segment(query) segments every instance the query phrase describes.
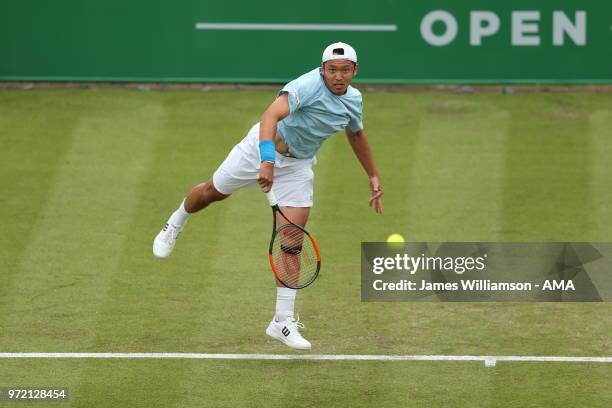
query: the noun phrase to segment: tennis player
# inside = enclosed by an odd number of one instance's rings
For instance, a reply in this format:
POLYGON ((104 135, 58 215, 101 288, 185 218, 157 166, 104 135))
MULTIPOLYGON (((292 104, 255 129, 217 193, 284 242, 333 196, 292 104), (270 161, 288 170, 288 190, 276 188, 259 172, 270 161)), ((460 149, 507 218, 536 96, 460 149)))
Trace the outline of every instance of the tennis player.
MULTIPOLYGON (((323 52, 321 65, 287 84, 280 90, 276 99, 264 112, 259 123, 255 124, 241 142, 234 147, 224 161, 209 180, 194 187, 176 210, 156 237, 153 244, 153 254, 159 258, 167 258, 175 247, 176 241, 191 214, 198 212, 214 202, 224 200, 238 189, 259 184, 264 193, 273 188, 283 213, 296 224, 305 227, 313 201, 313 174, 312 167, 317 152, 324 141, 337 132, 344 130, 355 154, 368 176, 370 189, 369 205, 379 214, 383 211, 381 199, 383 192, 362 121, 362 94, 350 85, 359 68, 355 51, 350 45, 340 42, 329 45, 323 52)), ((312 345, 300 334, 299 329, 304 327, 294 313, 296 290, 283 287, 277 282, 276 312, 266 331, 268 335, 295 349, 309 349, 312 345)))

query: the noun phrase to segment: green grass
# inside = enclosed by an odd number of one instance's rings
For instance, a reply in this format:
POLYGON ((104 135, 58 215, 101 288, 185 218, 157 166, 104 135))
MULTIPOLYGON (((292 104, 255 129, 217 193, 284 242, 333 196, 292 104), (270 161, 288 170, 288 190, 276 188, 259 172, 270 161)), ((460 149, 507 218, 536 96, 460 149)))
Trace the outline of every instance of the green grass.
MULTIPOLYGON (((126 91, 0 91, 0 271, 0 352, 138 352, 291 353, 262 333, 274 310, 275 289, 263 251, 269 238, 269 211, 264 197, 257 190, 244 190, 190 219, 171 259, 161 262, 151 256, 151 240, 191 186, 209 177, 275 96, 268 92, 168 93, 126 91)), ((298 294, 297 310, 308 327, 304 332, 318 354, 440 354, 612 356, 612 306, 607 303, 382 303, 360 303, 360 241, 381 241, 396 231, 412 241, 612 241, 612 216, 612 95, 595 94, 471 95, 378 93, 364 95, 365 122, 385 189, 385 213, 377 216, 367 206, 368 182, 343 135, 336 135, 323 146, 315 172, 315 203, 309 223, 324 252, 323 274, 315 286, 298 294)), ((73 394, 69 406, 228 406, 325 406, 604 407, 611 398, 612 367, 608 364, 500 363, 493 369, 474 362, 368 362, 93 360, 1 360, 0 385, 68 386, 73 394)))

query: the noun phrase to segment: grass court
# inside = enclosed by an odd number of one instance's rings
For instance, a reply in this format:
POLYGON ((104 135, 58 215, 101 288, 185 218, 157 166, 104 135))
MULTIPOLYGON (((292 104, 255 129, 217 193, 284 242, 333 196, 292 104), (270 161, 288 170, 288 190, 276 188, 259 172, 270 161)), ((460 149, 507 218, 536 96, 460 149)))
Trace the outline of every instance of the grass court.
MULTIPOLYGON (((150 252, 153 238, 191 186, 208 178, 274 98, 274 92, 145 92, 119 89, 91 90, 0 90, 0 99, 0 352, 155 352, 296 354, 263 333, 274 312, 275 290, 266 255, 271 219, 267 201, 259 190, 244 190, 191 218, 169 260, 157 261, 150 252)), ((321 277, 312 287, 298 293, 296 309, 307 328, 302 331, 316 354, 612 356, 612 306, 608 303, 360 303, 360 242, 385 240, 390 233, 400 233, 410 241, 612 241, 612 94, 576 93, 518 94, 380 93, 364 93, 364 122, 385 189, 383 215, 367 207, 368 181, 342 133, 334 136, 321 149, 315 171, 315 203, 308 226, 319 242, 323 256, 321 277)), ((607 407, 612 399, 612 364, 502 362, 488 369, 480 362, 442 362, 0 359, 0 386, 68 386, 71 399, 60 406, 225 407, 607 407)))

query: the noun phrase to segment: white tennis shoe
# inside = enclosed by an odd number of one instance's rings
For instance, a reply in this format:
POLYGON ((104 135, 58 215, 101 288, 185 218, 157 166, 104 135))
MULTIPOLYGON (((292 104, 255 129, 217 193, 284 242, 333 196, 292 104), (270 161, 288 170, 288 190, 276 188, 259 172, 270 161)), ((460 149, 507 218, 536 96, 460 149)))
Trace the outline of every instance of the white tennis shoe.
POLYGON ((273 319, 266 330, 266 334, 271 337, 278 340, 292 348, 299 349, 311 349, 311 343, 302 337, 299 331, 300 328, 304 328, 304 324, 295 319, 293 316, 288 316, 284 321, 278 322, 273 319))
POLYGON ((182 229, 168 222, 158 234, 155 238, 153 244, 153 253, 155 257, 160 258, 167 258, 172 252, 176 244, 176 241, 182 230, 182 229))

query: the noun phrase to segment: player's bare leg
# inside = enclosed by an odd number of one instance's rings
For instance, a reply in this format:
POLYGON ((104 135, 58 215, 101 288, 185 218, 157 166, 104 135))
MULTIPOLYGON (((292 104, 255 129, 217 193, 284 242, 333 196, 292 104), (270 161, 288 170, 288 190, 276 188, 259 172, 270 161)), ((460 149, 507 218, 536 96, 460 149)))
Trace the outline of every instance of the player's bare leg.
MULTIPOLYGON (((280 209, 291 222, 305 228, 309 216, 310 208, 308 207, 282 207, 281 205, 280 209)), ((279 226, 286 224, 287 222, 282 216, 278 215, 277 222, 279 226)))
POLYGON ((185 199, 184 204, 184 209, 190 214, 197 212, 205 208, 210 204, 214 202, 226 199, 230 195, 220 193, 213 185, 212 178, 207 181, 196 186, 191 190, 185 199))
POLYGON ((222 194, 215 188, 211 178, 209 180, 194 187, 183 201, 179 207, 171 216, 163 228, 156 237, 153 244, 153 252, 156 257, 161 258, 167 258, 171 253, 182 230, 190 215, 203 209, 214 202, 223 200, 230 196, 227 194, 222 194))
MULTIPOLYGON (((276 313, 274 318, 270 323, 266 331, 268 335, 282 342, 290 347, 300 349, 311 349, 311 344, 299 334, 299 329, 305 326, 295 318, 294 308, 297 291, 294 289, 287 288, 277 281, 277 290, 276 313)), ((310 208, 304 207, 281 207, 281 210, 289 220, 298 225, 305 227, 310 212, 310 208)), ((280 226, 288 222, 281 216, 277 214, 277 225, 280 226)), ((289 241, 288 245, 294 244, 289 241)), ((292 262, 290 264, 297 264, 292 262)))
MULTIPOLYGON (((277 213, 277 225, 280 227, 288 223, 287 219, 294 223, 302 227, 305 227, 309 214, 310 208, 306 207, 281 207, 281 211, 285 214, 286 218, 277 213)), ((284 266, 282 273, 285 276, 286 282, 298 282, 301 255, 287 252, 281 254, 284 266)), ((295 229, 285 230, 290 233, 290 236, 281 236, 281 245, 288 248, 301 248, 303 236, 293 234, 297 231, 295 229)), ((277 281, 277 287, 284 287, 281 283, 277 281)))

